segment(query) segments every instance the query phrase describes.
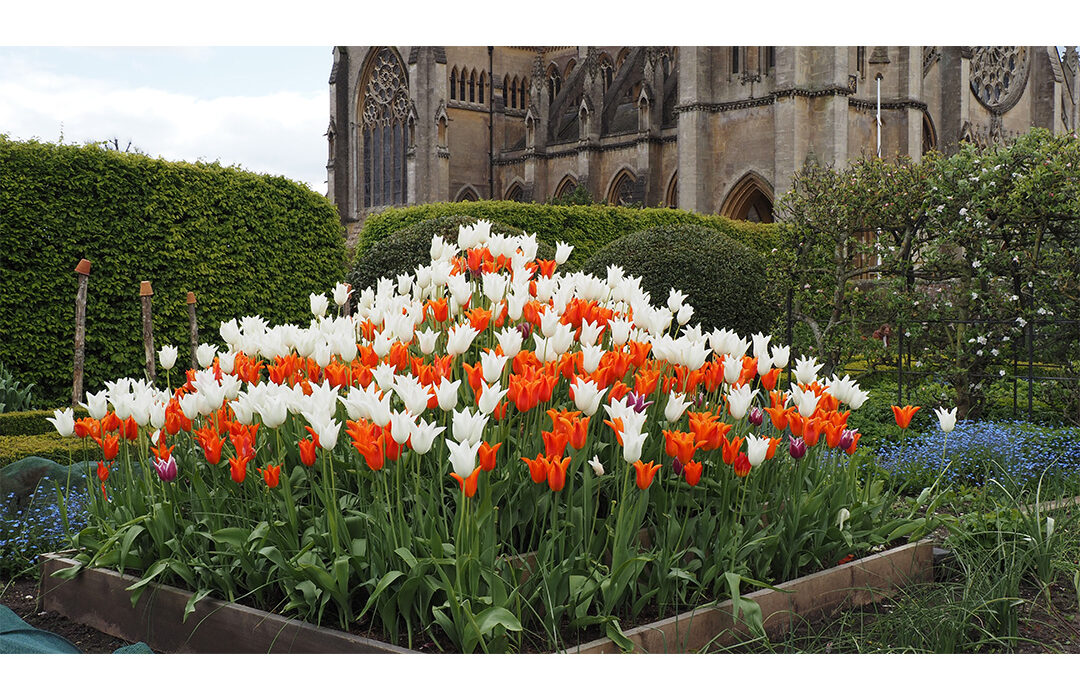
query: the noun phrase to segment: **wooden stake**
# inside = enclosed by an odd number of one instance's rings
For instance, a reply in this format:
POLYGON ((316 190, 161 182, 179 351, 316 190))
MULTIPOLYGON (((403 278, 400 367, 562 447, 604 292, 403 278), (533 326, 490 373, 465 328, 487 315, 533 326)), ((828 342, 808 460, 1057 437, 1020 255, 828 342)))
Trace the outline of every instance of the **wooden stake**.
POLYGON ((141 281, 140 292, 142 311, 143 336, 147 377, 152 384, 156 379, 156 372, 153 333, 152 304, 153 291, 150 281, 141 281))
POLYGON ((190 355, 190 367, 197 370, 197 361, 196 357, 198 344, 198 336, 196 312, 196 298, 194 292, 189 291, 187 294, 187 301, 189 321, 190 341, 191 352, 190 355))
POLYGON ((88 280, 91 264, 88 259, 81 259, 75 269, 78 277, 78 289, 76 297, 75 322, 75 336, 73 386, 71 405, 75 407, 83 397, 83 382, 85 343, 86 306, 87 298, 88 280))

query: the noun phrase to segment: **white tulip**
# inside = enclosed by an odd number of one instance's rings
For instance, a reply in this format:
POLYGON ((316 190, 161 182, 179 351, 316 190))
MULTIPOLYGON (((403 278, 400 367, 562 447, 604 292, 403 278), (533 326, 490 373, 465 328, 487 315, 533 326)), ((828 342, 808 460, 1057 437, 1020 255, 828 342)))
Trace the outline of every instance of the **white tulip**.
POLYGON ((415 334, 419 341, 420 349, 423 354, 428 355, 433 354, 438 337, 440 336, 441 332, 433 329, 425 331, 419 331, 415 334))
POLYGON ((474 443, 466 441, 460 441, 456 442, 449 439, 444 439, 449 451, 449 457, 454 473, 464 479, 469 477, 476 468, 476 459, 480 444, 479 440, 474 443))
POLYGON ((673 423, 681 417, 683 413, 690 405, 689 401, 684 400, 684 394, 673 392, 669 396, 665 409, 665 418, 668 422, 673 423))
POLYGON ((502 331, 495 333, 498 345, 502 350, 506 357, 511 358, 517 355, 520 351, 523 340, 520 332, 514 328, 507 328, 502 331))
POLYGON ((478 409, 485 415, 491 415, 495 410, 502 399, 508 392, 508 390, 502 390, 500 382, 496 382, 489 386, 482 386, 482 392, 478 402, 478 409))
POLYGON ((591 417, 598 411, 602 397, 606 393, 607 389, 599 390, 597 385, 594 381, 585 379, 579 376, 574 379, 570 386, 570 392, 577 409, 582 411, 587 416, 591 417))
POLYGON ((815 364, 816 358, 807 358, 804 356, 800 356, 795 365, 794 377, 799 384, 807 385, 816 381, 819 371, 823 368, 824 364, 815 364))
POLYGON ((102 390, 95 394, 91 394, 87 391, 87 402, 79 405, 88 410, 89 416, 96 420, 100 420, 105 416, 108 411, 107 400, 108 394, 107 390, 102 390))
POLYGON ((214 357, 217 352, 217 347, 209 344, 200 344, 196 351, 196 356, 198 363, 202 369, 206 369, 212 365, 214 357))
POLYGON ((70 437, 74 432, 75 423, 73 410, 69 408, 64 410, 58 409, 54 410, 54 416, 46 419, 53 424, 55 428, 61 437, 70 437))
POLYGON ((418 454, 423 455, 430 451, 433 444, 434 439, 445 430, 445 426, 440 426, 436 427, 436 424, 427 422, 421 419, 413 426, 411 434, 411 440, 412 450, 418 454))
POLYGON ((178 351, 176 347, 171 345, 165 345, 159 350, 158 355, 159 363, 164 370, 168 371, 174 366, 178 355, 178 351))
POLYGON ((760 465, 765 459, 770 442, 767 437, 754 435, 748 435, 746 439, 747 451, 747 456, 751 466, 755 467, 760 465))
POLYGON ((310 309, 312 314, 317 317, 322 317, 325 315, 328 308, 329 301, 325 295, 312 293, 309 295, 310 309))
POLYGON ((623 457, 626 462, 632 464, 640 459, 645 439, 649 436, 646 432, 636 433, 624 430, 622 434, 623 446, 623 457))
POLYGON ((458 393, 461 382, 461 380, 451 382, 444 377, 435 388, 435 392, 440 409, 445 412, 453 410, 456 406, 458 402, 458 393))
POLYGON ((561 265, 565 263, 575 247, 562 241, 558 241, 556 245, 556 251, 555 260, 558 265, 561 265))
POLYGON ((758 390, 751 391, 749 385, 744 385, 736 389, 731 390, 728 395, 729 412, 732 417, 737 420, 743 418, 746 414, 753 399, 757 395, 758 390))
POLYGON ((468 323, 456 326, 448 331, 448 335, 446 351, 448 355, 455 357, 466 352, 472 343, 478 335, 478 331, 468 323))
POLYGON ((940 427, 942 431, 947 433, 952 431, 955 427, 956 421, 957 408, 955 407, 950 410, 946 410, 942 407, 935 410, 935 414, 938 418, 940 427))
POLYGON ((774 346, 772 349, 771 360, 773 365, 782 369, 786 368, 790 358, 790 346, 774 346))
POLYGON ((604 467, 600 461, 598 456, 594 455, 594 456, 588 463, 592 468, 594 473, 598 478, 604 474, 604 467))
POLYGON ((333 297, 334 301, 337 306, 343 306, 348 299, 349 293, 351 289, 349 284, 340 282, 335 285, 333 292, 333 297))

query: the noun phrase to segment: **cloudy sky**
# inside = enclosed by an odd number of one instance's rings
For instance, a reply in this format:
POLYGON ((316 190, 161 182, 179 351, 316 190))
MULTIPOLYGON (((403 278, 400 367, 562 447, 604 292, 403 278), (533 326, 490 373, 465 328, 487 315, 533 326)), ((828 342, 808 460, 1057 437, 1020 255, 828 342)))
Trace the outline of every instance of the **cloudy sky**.
POLYGON ((173 160, 214 160, 260 172, 281 174, 304 183, 316 191, 325 194, 326 130, 328 119, 328 78, 332 60, 330 46, 314 47, 193 47, 189 48, 83 47, 0 47, 0 130, 13 138, 76 143, 117 139, 122 150, 130 143, 144 153, 173 160))
POLYGON ((575 5, 573 23, 551 14, 515 22, 509 5, 495 0, 472 0, 470 13, 446 15, 444 5, 430 0, 409 0, 408 4, 334 3, 303 8, 291 0, 186 0, 183 6, 155 5, 139 0, 52 1, 8 7, 0 27, 0 132, 12 138, 81 143, 114 139, 150 155, 176 160, 206 160, 289 177, 325 194, 326 130, 329 118, 328 81, 334 44, 568 45, 587 44, 887 44, 1058 44, 1077 40, 1079 2, 1052 11, 1059 21, 1048 26, 1037 11, 987 27, 973 26, 965 9, 953 19, 936 0, 907 0, 909 11, 854 27, 852 18, 865 16, 861 0, 835 1, 828 22, 815 3, 775 0, 776 10, 764 24, 756 7, 722 9, 693 2, 688 15, 712 20, 693 23, 644 23, 634 20, 638 13, 655 14, 655 5, 647 0, 623 0, 624 11, 613 18, 606 3, 575 5), (1063 26, 1072 36, 1046 36, 1063 26), (928 11, 943 21, 922 22, 928 11))

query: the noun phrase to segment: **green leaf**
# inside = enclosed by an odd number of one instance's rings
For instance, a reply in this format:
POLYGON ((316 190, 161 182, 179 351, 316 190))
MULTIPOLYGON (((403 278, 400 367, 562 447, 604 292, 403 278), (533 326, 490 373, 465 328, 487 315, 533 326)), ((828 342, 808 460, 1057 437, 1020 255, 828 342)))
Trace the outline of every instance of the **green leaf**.
POLYGON ((222 544, 228 544, 238 549, 242 549, 252 532, 248 529, 237 527, 230 527, 218 530, 212 533, 212 537, 215 542, 222 544))
POLYGON ((211 591, 207 589, 199 589, 189 597, 185 606, 182 621, 185 622, 190 614, 195 610, 197 603, 209 595, 211 591))

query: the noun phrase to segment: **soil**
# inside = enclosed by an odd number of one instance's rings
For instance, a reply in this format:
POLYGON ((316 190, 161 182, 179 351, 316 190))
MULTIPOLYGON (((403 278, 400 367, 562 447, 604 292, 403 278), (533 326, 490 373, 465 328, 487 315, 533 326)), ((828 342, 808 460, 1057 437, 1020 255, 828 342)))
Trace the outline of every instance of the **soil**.
POLYGON ((73 622, 57 613, 38 610, 38 580, 30 578, 20 578, 7 582, 0 581, 0 603, 11 609, 33 627, 59 635, 73 644, 84 653, 111 653, 120 647, 128 645, 127 641, 111 636, 91 627, 73 622))

